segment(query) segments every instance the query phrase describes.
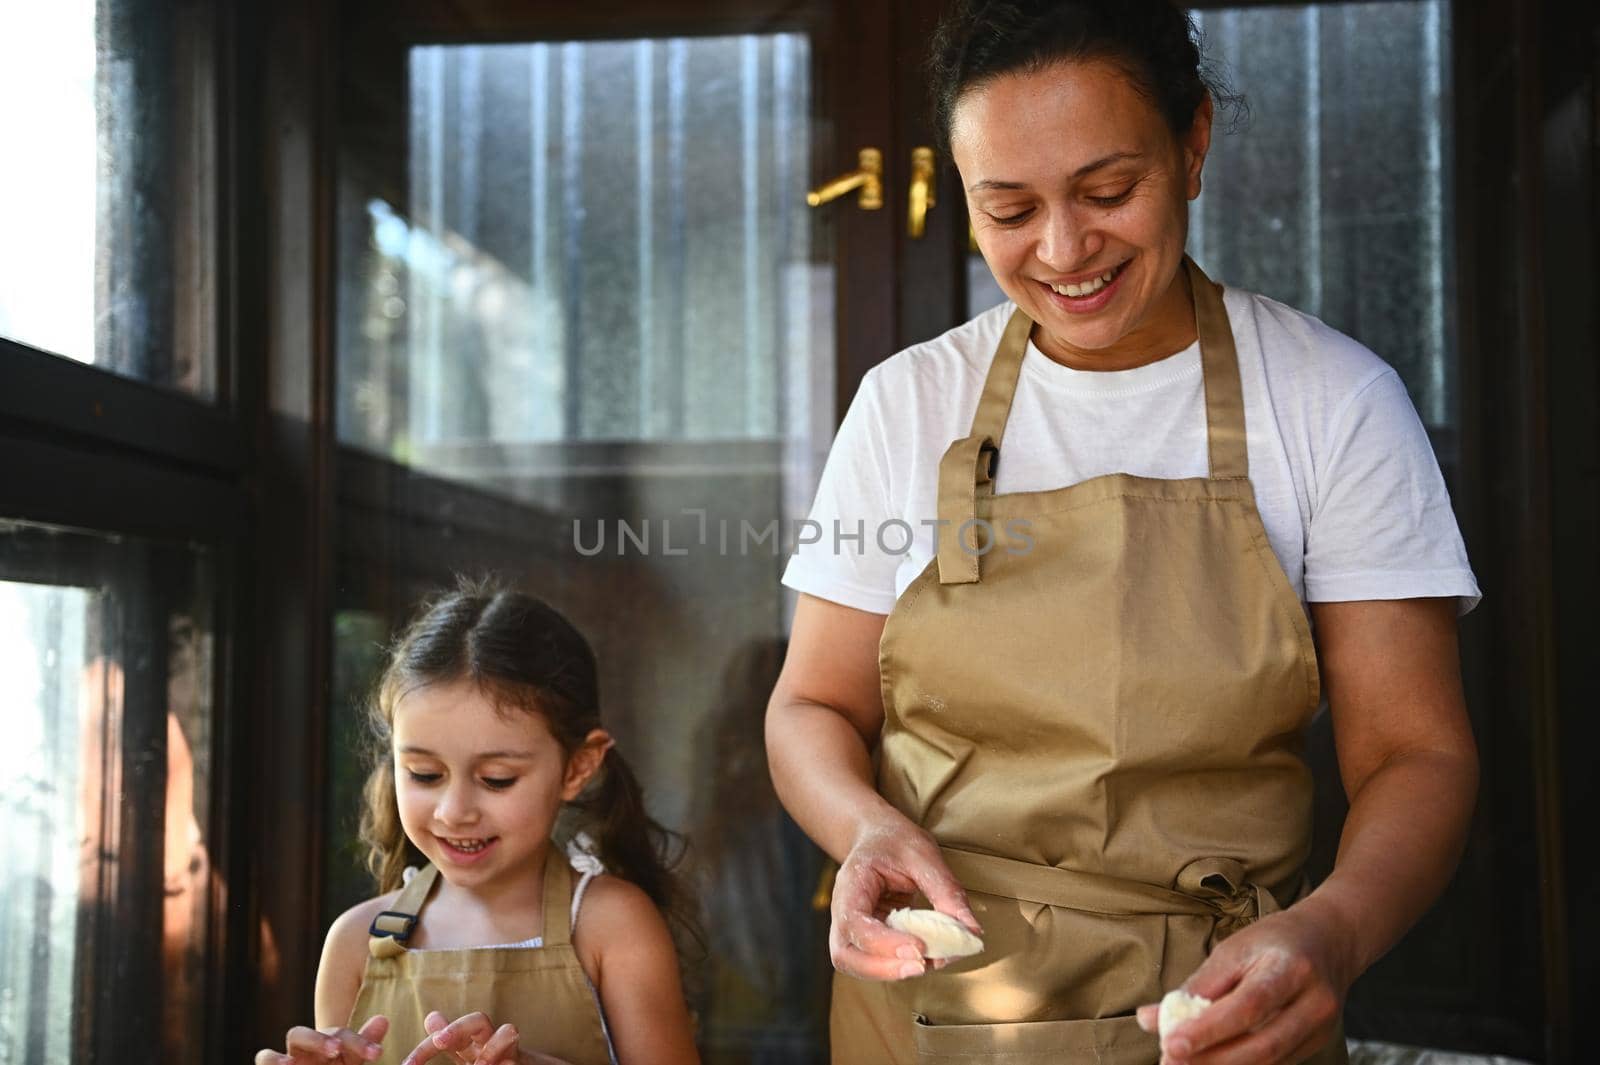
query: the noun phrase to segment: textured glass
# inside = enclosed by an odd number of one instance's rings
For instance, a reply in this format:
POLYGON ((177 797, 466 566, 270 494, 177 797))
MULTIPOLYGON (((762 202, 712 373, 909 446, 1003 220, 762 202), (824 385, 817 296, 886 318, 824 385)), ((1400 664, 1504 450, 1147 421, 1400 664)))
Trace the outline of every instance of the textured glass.
POLYGON ((0 903, 0 1062, 71 1061, 75 952, 80 888, 79 841, 84 835, 84 809, 78 786, 83 760, 81 688, 86 672, 86 626, 91 594, 81 589, 26 585, 0 581, 0 700, 8 740, 0 749, 0 823, 7 862, 0 903))
POLYGON ((140 936, 161 950, 161 1061, 199 1062, 206 1023, 204 984, 210 914, 208 835, 211 794, 211 590, 204 560, 182 549, 10 523, 0 526, 0 731, 0 832, 7 861, 0 877, 0 1063, 80 1060, 81 1016, 118 996, 98 981, 122 969, 124 927, 108 917, 130 880, 144 883, 138 897, 160 901, 160 937, 140 936), (135 793, 142 781, 164 780, 165 804, 135 793), (165 842, 162 850, 124 850, 131 833, 165 842), (152 824, 137 812, 164 807, 163 823, 152 824))
POLYGON ((1453 421, 1452 300, 1446 284, 1454 269, 1444 221, 1450 211, 1448 56, 1449 7, 1440 0, 1424 2, 1353 3, 1196 13, 1211 52, 1249 102, 1249 123, 1239 134, 1214 140, 1204 192, 1193 208, 1190 252, 1215 276, 1307 311, 1366 344, 1400 371, 1426 423, 1437 428, 1453 421))
POLYGON ((785 425, 785 381, 806 379, 810 354, 806 207, 809 48, 803 36, 775 35, 582 43, 416 47, 411 52, 406 202, 368 201, 363 224, 370 236, 359 278, 345 296, 350 348, 340 403, 341 439, 446 474, 465 445, 594 440, 625 441, 775 439, 785 425))
MULTIPOLYGON (((1191 207, 1189 251, 1214 278, 1267 295, 1319 317, 1370 347, 1399 371, 1427 425, 1442 428, 1453 421, 1452 250, 1444 220, 1449 216, 1449 7, 1441 0, 1208 9, 1192 13, 1205 38, 1207 54, 1248 102, 1248 122, 1230 135, 1222 112, 1205 169, 1204 192, 1191 207)), ((991 278, 970 288, 974 314, 997 301, 991 278)))
POLYGON ((100 3, 0 4, 0 142, 7 156, 0 168, 0 337, 129 376, 210 397, 216 391, 208 260, 212 222, 207 179, 210 118, 195 59, 199 19, 178 20, 170 0, 100 0, 100 3))
POLYGON ((340 544, 330 742, 352 756, 329 765, 328 914, 371 894, 352 832, 361 783, 362 703, 383 663, 382 649, 419 598, 451 582, 452 573, 495 573, 565 612, 593 644, 601 668, 603 717, 645 787, 651 814, 691 840, 683 868, 702 908, 705 943, 684 946, 705 1061, 809 1064, 824 1056, 827 916, 811 908, 822 857, 780 808, 766 768, 761 722, 782 656, 791 597, 778 583, 834 432, 833 219, 850 204, 810 212, 804 198, 812 168, 811 45, 803 35, 773 35, 417 47, 381 83, 352 90, 395 110, 381 138, 364 125, 347 131, 339 317, 340 544))

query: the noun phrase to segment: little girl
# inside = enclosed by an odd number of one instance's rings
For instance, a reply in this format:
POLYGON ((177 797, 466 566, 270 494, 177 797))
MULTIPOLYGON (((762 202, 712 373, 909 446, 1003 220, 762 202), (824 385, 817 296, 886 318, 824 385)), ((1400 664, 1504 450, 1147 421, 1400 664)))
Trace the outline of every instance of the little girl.
POLYGON ((316 983, 316 1030, 296 1027, 287 1034, 286 1054, 262 1050, 256 1065, 451 1062, 478 1065, 589 1065, 698 1062, 666 919, 677 901, 677 886, 663 858, 668 835, 644 810, 640 787, 600 723, 596 659, 582 635, 558 613, 533 597, 511 591, 465 585, 428 606, 398 641, 374 701, 371 718, 386 749, 368 780, 362 832, 382 895, 344 912, 328 933, 316 983), (593 828, 562 853, 551 837, 564 807, 593 828), (423 867, 406 881, 408 859, 423 867))

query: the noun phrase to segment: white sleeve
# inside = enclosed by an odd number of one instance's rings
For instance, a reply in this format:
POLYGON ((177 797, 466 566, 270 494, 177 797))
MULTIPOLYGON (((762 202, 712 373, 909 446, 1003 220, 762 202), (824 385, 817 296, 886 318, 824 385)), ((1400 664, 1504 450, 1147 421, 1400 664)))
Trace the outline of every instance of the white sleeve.
POLYGON ((890 464, 883 435, 885 426, 877 390, 877 374, 867 373, 833 441, 803 537, 814 542, 798 543, 781 582, 796 591, 865 611, 887 615, 895 604, 895 576, 901 557, 882 550, 879 533, 895 516, 890 494, 890 464))
POLYGON ((1398 375, 1391 368, 1357 391, 1332 420, 1308 530, 1305 557, 1305 589, 1308 602, 1457 596, 1459 613, 1470 611, 1482 597, 1469 564, 1440 469, 1425 430, 1398 375))

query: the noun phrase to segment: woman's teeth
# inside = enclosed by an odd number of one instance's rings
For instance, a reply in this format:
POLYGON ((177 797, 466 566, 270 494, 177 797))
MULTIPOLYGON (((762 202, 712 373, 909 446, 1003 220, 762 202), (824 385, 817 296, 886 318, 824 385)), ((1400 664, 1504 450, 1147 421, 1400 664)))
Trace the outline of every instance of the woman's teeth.
POLYGON ((463 840, 450 839, 446 838, 445 842, 455 849, 467 853, 473 853, 484 849, 492 841, 487 839, 463 840))
POLYGON ((1115 276, 1117 268, 1113 268, 1099 276, 1078 284, 1056 285, 1049 286, 1058 294, 1070 297, 1082 297, 1092 295, 1104 288, 1115 276))

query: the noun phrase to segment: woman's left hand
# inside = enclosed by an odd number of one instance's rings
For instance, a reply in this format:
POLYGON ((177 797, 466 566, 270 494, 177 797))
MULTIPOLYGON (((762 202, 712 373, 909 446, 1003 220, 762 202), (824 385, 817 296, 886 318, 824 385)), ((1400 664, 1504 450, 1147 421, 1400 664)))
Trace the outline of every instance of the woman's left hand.
MULTIPOLYGON (((1212 1000, 1213 1005, 1196 1017, 1173 1028, 1162 1042, 1162 1065, 1295 1065, 1322 1047, 1335 1033, 1348 989, 1356 974, 1342 947, 1349 939, 1341 935, 1337 916, 1309 900, 1258 921, 1221 942, 1202 966, 1184 982, 1183 990, 1212 1000)), ((1146 1031, 1157 1030, 1158 1003, 1139 1007, 1137 1020, 1146 1031)))
POLYGON ((510 1024, 497 1026, 481 1011, 450 1021, 439 1011, 433 1011, 424 1019, 424 1027, 431 1034, 406 1056, 402 1065, 418 1065, 441 1058, 459 1065, 569 1065, 561 1059, 549 1055, 523 1050, 520 1045, 520 1036, 515 1026, 510 1024))

